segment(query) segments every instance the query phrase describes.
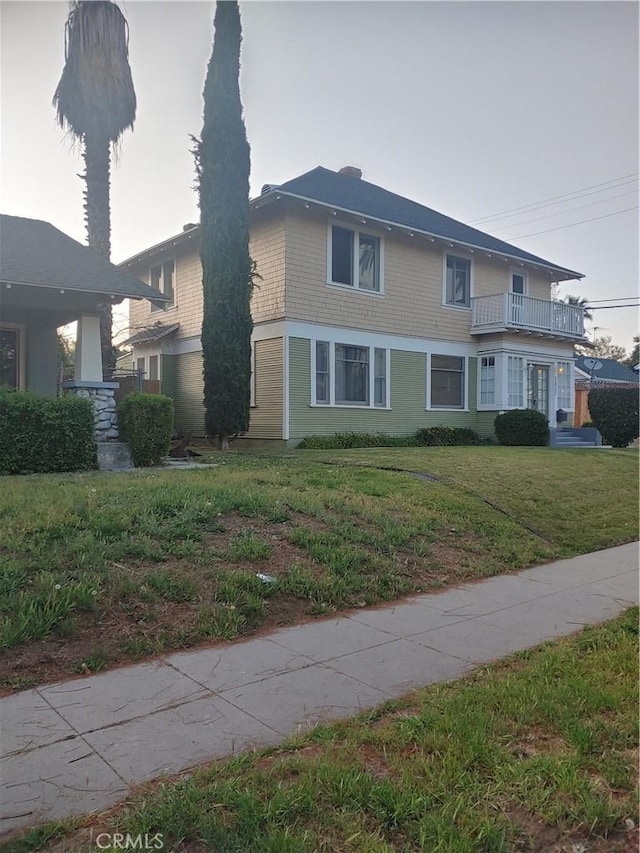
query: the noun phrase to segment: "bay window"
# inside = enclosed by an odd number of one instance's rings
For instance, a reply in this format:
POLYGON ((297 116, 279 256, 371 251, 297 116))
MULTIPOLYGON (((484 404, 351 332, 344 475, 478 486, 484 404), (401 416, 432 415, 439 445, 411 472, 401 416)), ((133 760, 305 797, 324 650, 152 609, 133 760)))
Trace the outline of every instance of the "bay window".
POLYGON ((495 356, 486 356, 481 358, 480 377, 480 405, 490 405, 495 404, 496 372, 496 361, 495 356))

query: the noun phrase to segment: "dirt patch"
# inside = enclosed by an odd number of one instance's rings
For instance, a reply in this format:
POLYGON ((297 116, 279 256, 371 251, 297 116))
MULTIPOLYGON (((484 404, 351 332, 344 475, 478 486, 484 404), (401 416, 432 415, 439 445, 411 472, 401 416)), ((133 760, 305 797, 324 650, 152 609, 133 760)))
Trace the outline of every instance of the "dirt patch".
POLYGON ((565 754, 569 751, 569 747, 564 739, 555 733, 546 730, 540 727, 533 727, 528 731, 526 735, 514 744, 511 749, 512 754, 518 758, 531 758, 540 755, 556 755, 565 754))
POLYGON ((637 827, 630 829, 617 829, 604 837, 574 833, 568 833, 549 825, 522 809, 515 809, 508 812, 507 816, 520 833, 520 839, 515 848, 530 853, 637 853, 639 836, 637 827))

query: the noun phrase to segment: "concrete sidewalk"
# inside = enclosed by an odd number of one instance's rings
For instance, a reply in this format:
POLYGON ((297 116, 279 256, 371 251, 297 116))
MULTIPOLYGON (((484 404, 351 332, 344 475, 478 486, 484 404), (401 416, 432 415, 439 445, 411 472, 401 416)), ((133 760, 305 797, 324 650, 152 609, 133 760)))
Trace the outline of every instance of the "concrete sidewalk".
POLYGON ((616 616, 638 600, 638 545, 631 544, 411 599, 395 605, 356 611, 346 616, 279 630, 264 637, 164 657, 160 660, 19 693, 0 700, 2 805, 0 815, 0 833, 48 820, 104 809, 127 795, 131 785, 256 746, 273 744, 320 721, 345 717, 418 687, 459 677, 477 665, 616 616))

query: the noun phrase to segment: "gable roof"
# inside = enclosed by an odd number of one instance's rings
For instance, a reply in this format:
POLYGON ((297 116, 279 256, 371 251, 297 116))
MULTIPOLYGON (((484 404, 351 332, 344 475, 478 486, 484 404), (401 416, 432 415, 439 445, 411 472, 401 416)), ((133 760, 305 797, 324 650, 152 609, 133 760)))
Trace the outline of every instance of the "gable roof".
POLYGON ((390 225, 400 225, 436 237, 440 237, 460 244, 535 264, 560 273, 564 279, 583 278, 583 274, 558 265, 523 250, 411 200, 344 172, 335 172, 320 166, 279 186, 266 185, 262 198, 272 194, 284 194, 315 202, 344 211, 367 216, 390 225))
POLYGON ((144 298, 161 302, 168 301, 167 297, 159 291, 142 282, 130 273, 116 266, 96 252, 81 244, 45 221, 1 214, 0 219, 0 281, 13 284, 58 288, 73 291, 107 294, 116 298, 144 298))
POLYGON ((575 361, 576 368, 592 379, 637 383, 640 381, 640 377, 629 367, 613 359, 607 359, 594 356, 578 356, 575 361))

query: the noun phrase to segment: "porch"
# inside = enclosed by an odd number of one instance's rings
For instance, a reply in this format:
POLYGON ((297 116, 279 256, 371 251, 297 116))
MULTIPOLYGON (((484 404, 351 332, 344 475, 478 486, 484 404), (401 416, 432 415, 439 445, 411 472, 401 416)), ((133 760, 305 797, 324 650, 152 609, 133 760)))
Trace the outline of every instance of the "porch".
POLYGON ((579 341, 584 338, 584 312, 582 308, 557 301, 550 301, 511 292, 505 292, 493 295, 471 298, 472 316, 470 334, 475 335, 502 332, 520 332, 530 335, 579 341))

